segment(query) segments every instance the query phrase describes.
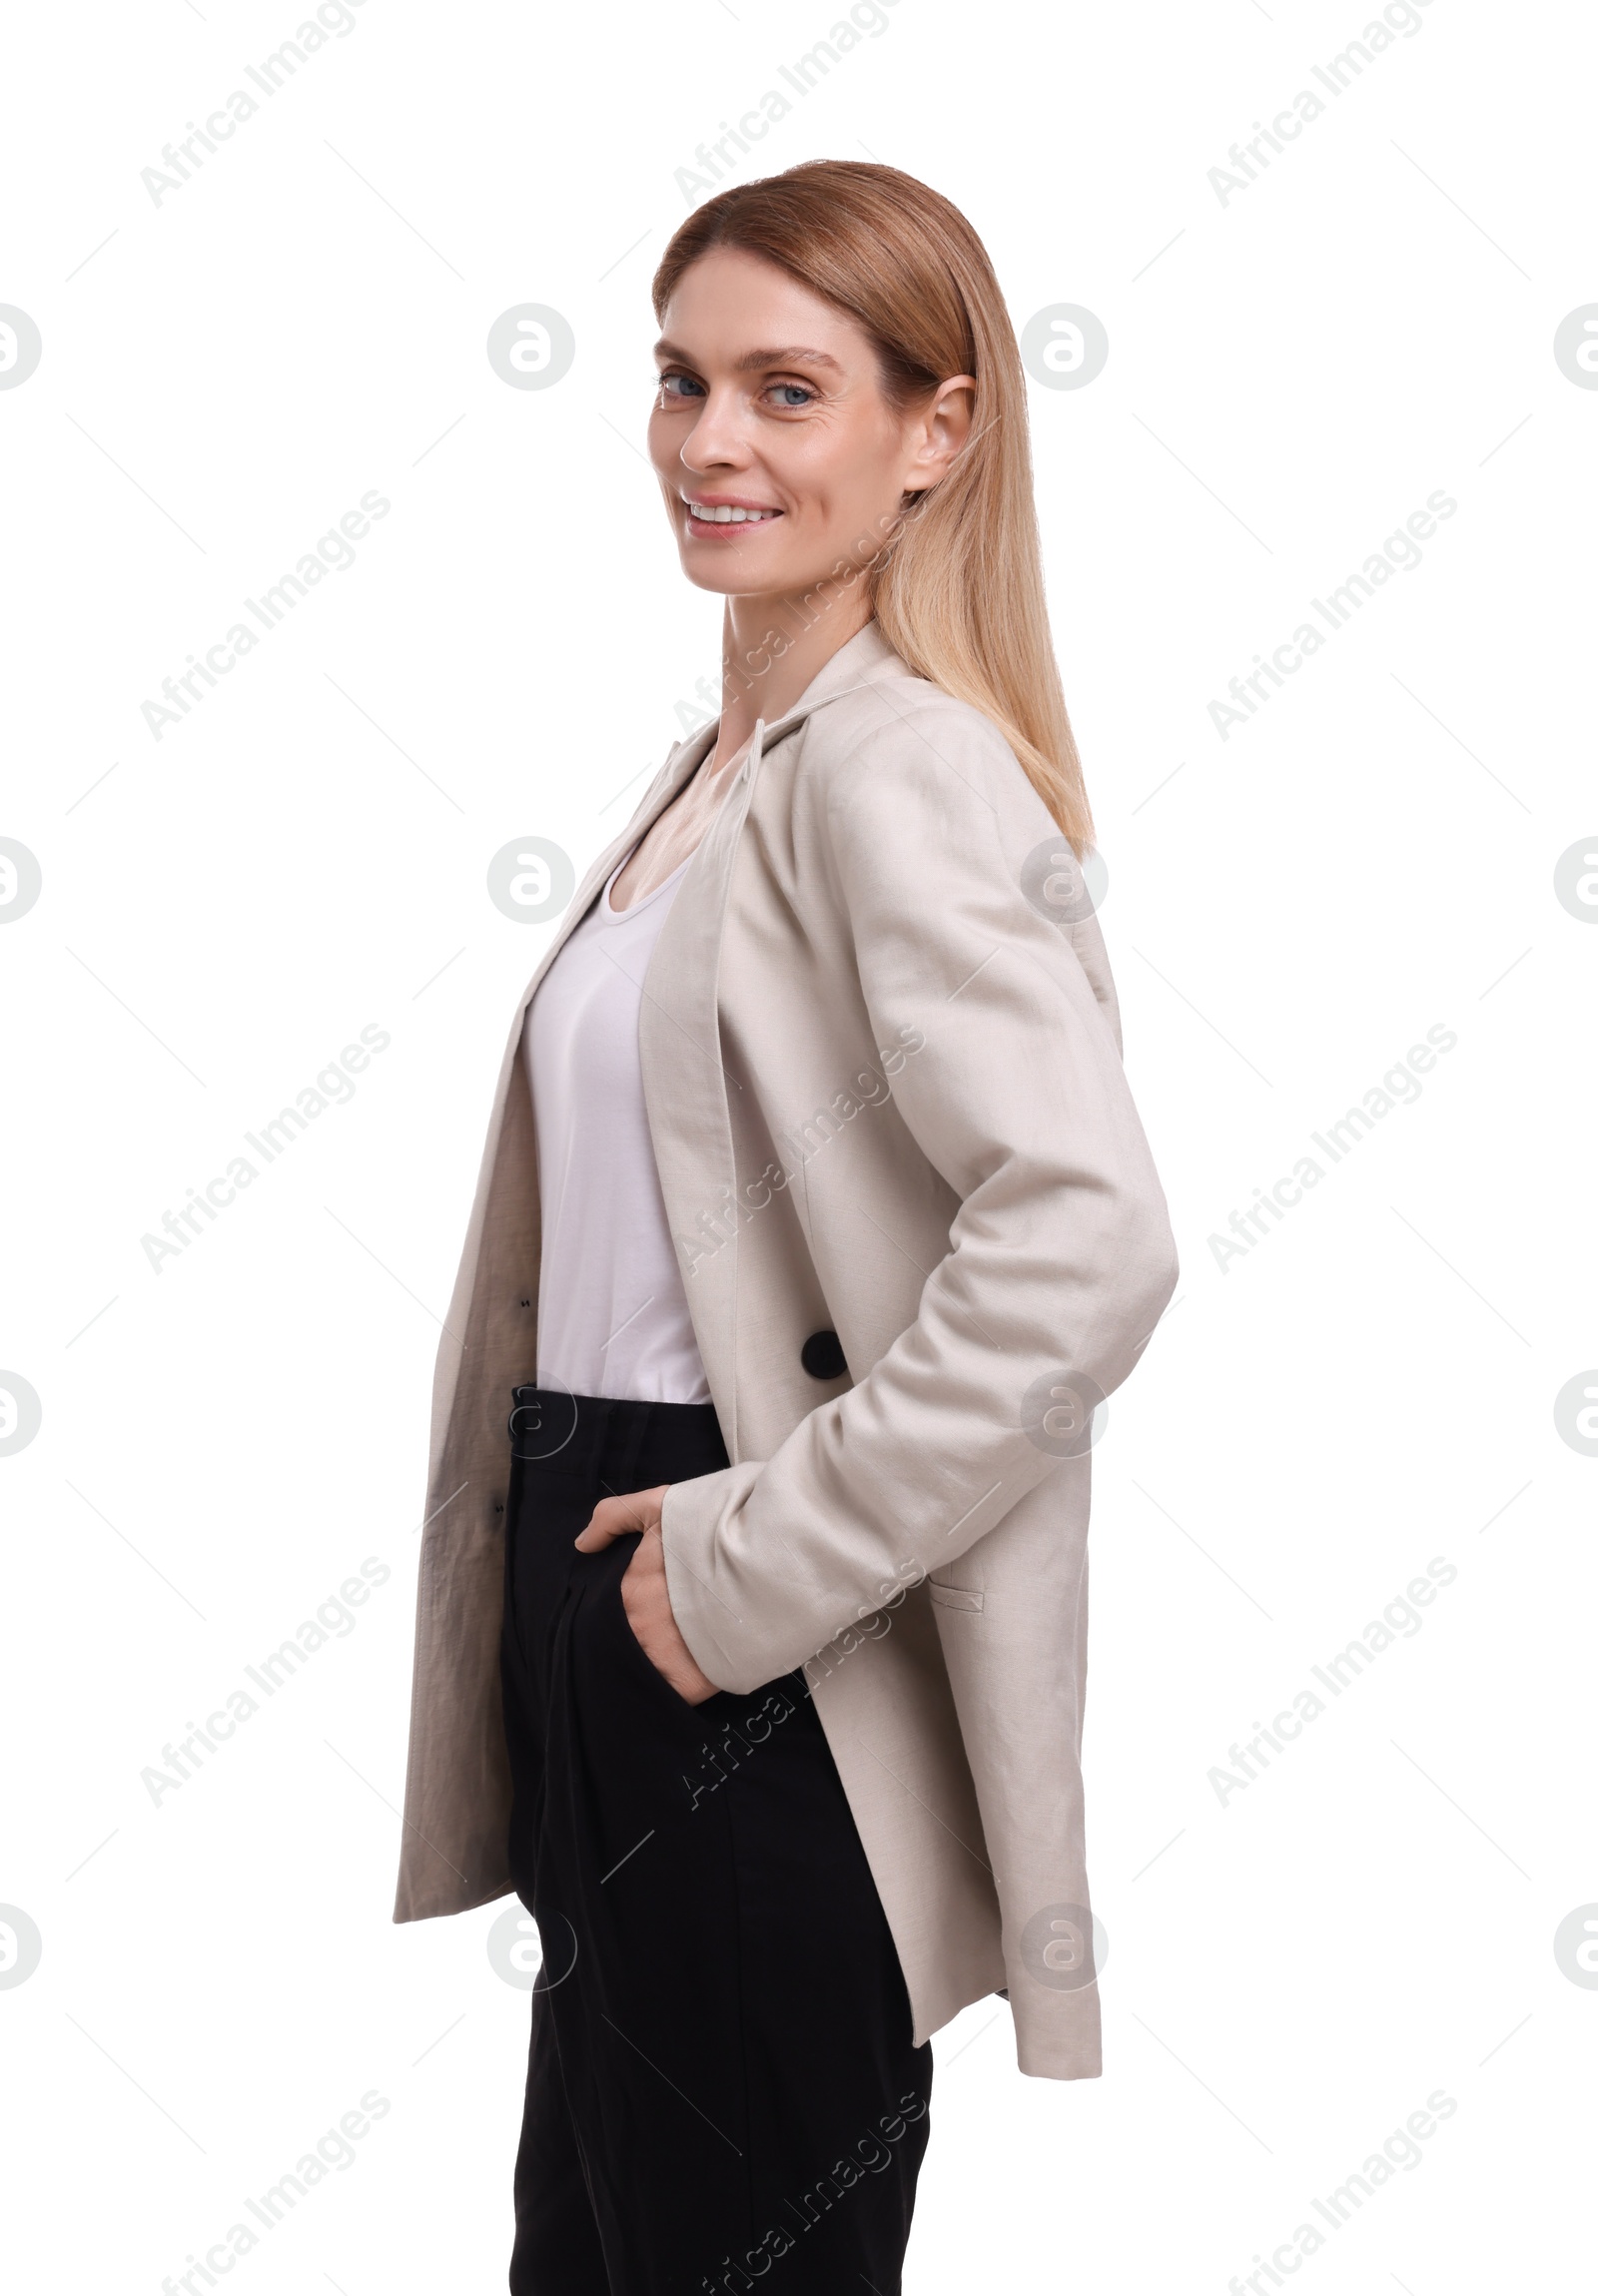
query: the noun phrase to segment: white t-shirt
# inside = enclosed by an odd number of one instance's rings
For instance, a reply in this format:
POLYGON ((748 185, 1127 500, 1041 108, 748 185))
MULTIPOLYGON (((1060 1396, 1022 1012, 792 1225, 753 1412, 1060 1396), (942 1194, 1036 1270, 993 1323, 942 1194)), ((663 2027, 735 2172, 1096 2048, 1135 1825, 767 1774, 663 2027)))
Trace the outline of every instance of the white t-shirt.
POLYGON ((522 1038, 536 1129, 542 1230, 536 1376, 539 1387, 591 1396, 688 1404, 711 1400, 670 1232, 647 1123, 638 1044, 643 975, 687 862, 655 890, 620 913, 610 908, 610 892, 623 861, 566 942, 532 998, 522 1038))

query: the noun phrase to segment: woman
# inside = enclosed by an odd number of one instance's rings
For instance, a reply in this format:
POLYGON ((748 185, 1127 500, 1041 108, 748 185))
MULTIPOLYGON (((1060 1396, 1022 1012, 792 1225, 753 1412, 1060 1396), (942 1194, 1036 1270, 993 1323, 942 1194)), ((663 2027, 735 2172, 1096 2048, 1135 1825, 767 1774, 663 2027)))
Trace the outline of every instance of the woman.
POLYGON ((628 2296, 704 2289, 897 2290, 928 2119, 932 2031, 986 1992, 1009 1991, 1023 2071, 1069 2079, 1101 2069, 1079 1763, 1086 1632, 1086 1536, 1093 1409, 1131 1370, 1176 1281, 1167 1210, 1121 1067, 1115 992, 1078 863, 1092 830, 1045 619, 1017 346, 984 248, 946 200, 889 167, 817 162, 714 197, 677 232, 653 283, 662 336, 649 446, 687 578, 725 598, 721 719, 675 749, 629 826, 595 862, 516 1017, 437 1370, 399 1920, 468 1909, 515 1889, 541 1933, 510 2285, 521 2296, 628 2296))

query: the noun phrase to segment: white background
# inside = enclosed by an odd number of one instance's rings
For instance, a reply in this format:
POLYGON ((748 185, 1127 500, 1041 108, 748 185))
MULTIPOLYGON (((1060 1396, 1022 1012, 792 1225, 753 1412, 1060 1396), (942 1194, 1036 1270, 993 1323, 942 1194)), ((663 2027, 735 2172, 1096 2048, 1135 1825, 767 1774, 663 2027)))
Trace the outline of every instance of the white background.
MULTIPOLYGON (((1590 705, 1595 393, 1555 365, 1555 326, 1598 295, 1591 184, 1594 23, 1578 6, 1437 0, 1336 100, 1310 75, 1370 20, 1355 0, 1044 9, 901 0, 739 168, 871 155, 932 181, 985 235, 1017 323, 1065 301, 1104 321, 1111 358, 1087 388, 1030 388, 1052 615, 1112 879, 1104 909, 1135 1087, 1173 1205, 1184 1281, 1098 1452, 1088 1778, 1095 1901, 1110 1936, 1102 2081, 1024 2080, 998 1999, 944 2031, 908 2290, 1222 2291, 1307 2221, 1326 2233, 1302 2287, 1426 2296, 1573 2284, 1598 1999, 1555 1964, 1555 1926, 1598 1893, 1589 1820, 1594 1461, 1559 1438, 1553 1397, 1597 1358, 1590 1206, 1593 928, 1554 898, 1555 862, 1598 828, 1590 705), (1282 690, 1222 742, 1207 709, 1439 488, 1458 510, 1282 690), (1317 1188, 1224 1270, 1207 1241, 1439 1023, 1458 1043, 1317 1188), (1208 1775, 1438 1556, 1454 1581, 1285 1752, 1222 1803, 1208 1775), (1311 2209, 1440 2088, 1458 2108, 1337 2233, 1311 2209), (1223 205, 1207 173, 1305 88, 1326 113, 1223 205)), ((0 1893, 43 1936, 37 1972, 0 1996, 17 2285, 157 2292, 374 2088, 392 2109, 237 2271, 243 2294, 500 2289, 528 2007, 484 1950, 496 1913, 391 1925, 430 1371, 508 1016, 546 937, 488 903, 489 856, 532 834, 587 862, 682 728, 674 707, 717 662, 716 607, 684 585, 644 461, 652 264, 689 205, 675 174, 838 21, 829 7, 723 0, 611 11, 372 0, 192 180, 154 204, 140 175, 296 30, 294 0, 157 0, 12 18, 0 294, 42 331, 39 371, 0 400, 8 689, 0 829, 38 856, 42 897, 0 937, 10 1106, 0 1362, 42 1398, 41 1432, 0 1466, 6 1498, 7 1816, 0 1893), (392 1571, 357 1620, 159 1807, 140 1776, 370 1556, 392 1571), (359 1085, 158 1274, 140 1242, 371 1023, 393 1039, 359 1085), (222 685, 157 742, 140 710, 372 488, 391 512, 222 685), (564 313, 578 350, 558 386, 509 389, 484 357, 490 323, 523 301, 564 313)))

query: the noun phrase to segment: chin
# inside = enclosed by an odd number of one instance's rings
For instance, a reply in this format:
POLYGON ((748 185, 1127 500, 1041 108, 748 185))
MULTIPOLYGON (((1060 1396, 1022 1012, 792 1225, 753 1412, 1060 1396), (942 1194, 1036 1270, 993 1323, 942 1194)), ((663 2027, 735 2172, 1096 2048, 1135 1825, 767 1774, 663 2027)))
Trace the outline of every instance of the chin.
POLYGON ((802 590, 815 585, 801 576, 790 578, 786 573, 765 567, 757 584, 750 579, 750 570, 731 563, 729 556, 712 545, 700 556, 691 545, 681 552, 682 570, 692 585, 710 593, 726 596, 770 594, 783 595, 795 589, 802 590), (705 563, 703 559, 711 557, 717 562, 705 563))
POLYGON ((692 562, 686 550, 681 557, 682 571, 692 585, 713 594, 730 595, 743 594, 743 587, 729 566, 698 567, 692 562))

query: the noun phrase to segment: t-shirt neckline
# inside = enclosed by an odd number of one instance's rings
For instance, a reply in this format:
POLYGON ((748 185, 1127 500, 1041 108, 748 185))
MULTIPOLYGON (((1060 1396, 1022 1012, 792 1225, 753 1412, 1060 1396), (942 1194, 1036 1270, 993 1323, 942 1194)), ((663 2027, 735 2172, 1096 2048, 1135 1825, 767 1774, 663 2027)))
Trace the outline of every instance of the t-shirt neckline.
POLYGON ((628 864, 636 851, 635 847, 616 864, 602 891, 598 907, 604 921, 613 925, 619 925, 634 917, 655 902, 678 882, 693 858, 691 854, 659 885, 623 909, 617 910, 611 904, 611 893, 616 880, 628 864))

